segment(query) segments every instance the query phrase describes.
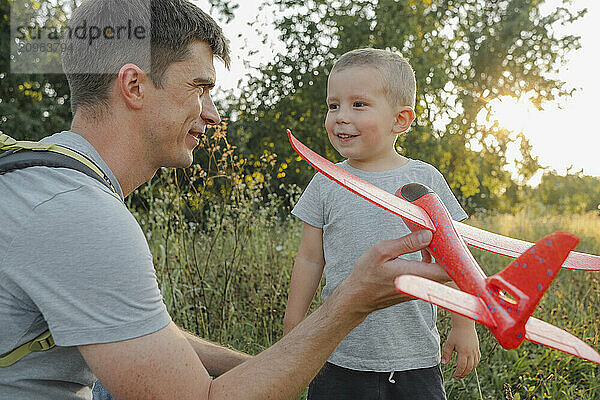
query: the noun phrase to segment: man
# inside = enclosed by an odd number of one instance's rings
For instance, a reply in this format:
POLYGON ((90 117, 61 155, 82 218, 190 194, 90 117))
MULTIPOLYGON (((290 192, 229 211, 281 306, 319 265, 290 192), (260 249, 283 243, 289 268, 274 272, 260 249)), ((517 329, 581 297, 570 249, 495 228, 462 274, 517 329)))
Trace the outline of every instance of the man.
POLYGON ((152 58, 149 64, 131 39, 116 47, 73 36, 65 40, 74 51, 65 53, 63 61, 71 89, 73 117, 71 130, 45 139, 83 153, 107 175, 119 195, 115 196, 103 184, 77 171, 61 168, 34 167, 0 175, 0 355, 50 329, 57 346, 51 350, 30 354, 8 367, 0 368, 0 399, 59 399, 91 398, 91 387, 97 376, 116 399, 198 399, 237 398, 242 399, 293 398, 307 385, 342 338, 373 311, 409 299, 394 292, 393 278, 400 273, 417 274, 443 282, 449 278, 437 265, 397 260, 398 255, 423 249, 432 238, 427 231, 376 244, 356 262, 354 271, 337 289, 324 304, 276 344, 253 358, 208 342, 184 332, 173 324, 162 302, 145 236, 121 200, 153 176, 160 166, 187 167, 193 162, 192 153, 207 126, 221 121, 209 93, 215 84, 214 55, 229 64, 229 49, 220 29, 211 18, 186 0, 152 0, 149 17, 144 17, 144 0, 86 0, 74 13, 70 26, 116 26, 116 20, 151 21, 152 58), (85 73, 95 67, 106 73, 85 73))

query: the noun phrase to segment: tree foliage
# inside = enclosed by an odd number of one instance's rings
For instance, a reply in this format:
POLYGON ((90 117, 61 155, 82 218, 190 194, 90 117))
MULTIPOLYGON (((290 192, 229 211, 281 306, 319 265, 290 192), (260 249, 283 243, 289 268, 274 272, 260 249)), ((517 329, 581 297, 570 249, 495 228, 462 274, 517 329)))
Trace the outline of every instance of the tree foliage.
POLYGON ((211 6, 211 11, 217 11, 218 18, 228 23, 233 19, 235 15, 235 10, 240 6, 233 1, 227 0, 209 0, 210 8, 211 6))
POLYGON ((533 199, 542 204, 552 213, 565 214, 579 214, 591 211, 600 211, 600 177, 596 177, 583 175, 582 171, 576 172, 568 170, 565 176, 560 176, 554 171, 548 172, 543 175, 540 184, 536 189, 533 199))
MULTIPOLYGON (((516 165, 523 181, 540 167, 529 152, 530 146, 524 137, 519 138, 497 125, 486 127, 478 124, 476 116, 491 98, 508 95, 517 97, 534 92, 534 102, 539 108, 545 102, 570 93, 563 82, 548 77, 571 51, 579 47, 578 36, 557 37, 552 30, 552 24, 574 22, 586 12, 575 13, 561 7, 544 16, 541 11, 544 0, 465 1, 437 0, 271 0, 271 6, 280 10, 275 23, 287 50, 265 64, 249 82, 236 107, 239 111, 231 126, 236 142, 248 153, 261 153, 265 146, 272 148, 288 165, 296 158, 285 138, 285 128, 289 128, 308 145, 331 160, 341 159, 328 142, 323 123, 327 111, 325 103, 327 75, 336 58, 347 51, 361 47, 377 47, 399 52, 409 60, 415 70, 418 88, 416 109, 417 119, 409 132, 401 136, 398 145, 406 156, 426 161, 438 167, 469 211, 497 209, 506 207, 504 196, 509 188, 518 186, 505 167, 507 146, 516 140, 521 140, 522 160, 516 165)), ((314 172, 301 163, 294 163, 286 170, 287 178, 305 185, 314 172)))
POLYGON ((70 125, 69 87, 65 76, 61 74, 18 74, 11 72, 10 57, 10 23, 11 7, 45 7, 46 19, 65 20, 66 14, 63 3, 59 2, 29 1, 17 1, 0 0, 0 52, 5 56, 0 59, 0 131, 19 139, 30 139, 35 140, 64 129, 68 129, 70 125))

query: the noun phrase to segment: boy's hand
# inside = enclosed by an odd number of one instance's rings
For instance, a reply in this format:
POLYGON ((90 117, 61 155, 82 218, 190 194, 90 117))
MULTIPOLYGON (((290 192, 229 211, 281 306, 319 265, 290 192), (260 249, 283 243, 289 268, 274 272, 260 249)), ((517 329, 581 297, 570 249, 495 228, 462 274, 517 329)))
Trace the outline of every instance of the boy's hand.
POLYGON ((481 357, 477 333, 475 327, 474 322, 463 317, 453 316, 453 325, 443 348, 442 359, 442 364, 447 364, 451 359, 455 351, 457 354, 457 365, 454 374, 454 378, 461 379, 473 371, 478 364, 481 357), (461 321, 456 321, 459 317, 461 321))

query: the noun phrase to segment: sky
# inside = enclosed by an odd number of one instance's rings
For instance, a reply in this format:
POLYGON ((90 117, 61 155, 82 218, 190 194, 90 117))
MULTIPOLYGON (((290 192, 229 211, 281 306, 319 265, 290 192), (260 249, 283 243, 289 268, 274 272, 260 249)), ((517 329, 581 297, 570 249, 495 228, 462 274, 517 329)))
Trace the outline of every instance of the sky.
MULTIPOLYGON (((571 166, 571 173, 582 171, 585 175, 600 176, 600 128, 595 118, 600 112, 600 75, 598 71, 600 66, 600 2, 596 0, 574 0, 570 7, 577 9, 587 8, 588 12, 583 18, 573 24, 555 27, 558 34, 575 34, 581 36, 581 48, 570 53, 567 63, 560 67, 557 77, 566 82, 568 86, 576 89, 572 97, 563 99, 550 104, 544 104, 544 111, 535 110, 526 99, 503 98, 501 102, 496 100, 490 103, 494 118, 504 127, 517 133, 523 131, 533 147, 532 154, 538 157, 540 164, 563 175, 571 166)), ((235 12, 235 18, 228 24, 221 24, 227 37, 231 40, 232 58, 232 67, 228 72, 218 60, 216 64, 218 86, 225 90, 230 89, 239 92, 239 79, 244 75, 253 71, 246 66, 258 66, 273 57, 277 50, 283 50, 274 31, 269 34, 267 43, 263 44, 248 22, 256 20, 258 16, 265 32, 269 32, 274 13, 259 13, 258 8, 262 0, 245 0, 236 2, 240 5, 235 12), (254 49, 258 52, 249 59, 245 57, 247 49, 254 49)), ((208 0, 191 0, 209 13, 208 0)), ((561 4, 561 0, 547 0, 547 7, 555 7, 561 4)), ((535 185, 539 182, 542 170, 528 183, 535 185)))

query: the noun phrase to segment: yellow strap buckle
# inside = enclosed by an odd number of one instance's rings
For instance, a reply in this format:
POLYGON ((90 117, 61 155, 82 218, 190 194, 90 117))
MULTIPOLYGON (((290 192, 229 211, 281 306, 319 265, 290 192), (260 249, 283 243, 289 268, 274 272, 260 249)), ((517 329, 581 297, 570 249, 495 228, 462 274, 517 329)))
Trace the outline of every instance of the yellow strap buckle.
POLYGON ((9 136, 5 134, 0 134, 0 149, 4 149, 4 147, 11 146, 17 143, 17 141, 9 136))
POLYGON ((29 348, 31 352, 44 351, 48 350, 55 347, 55 343, 51 334, 49 330, 46 331, 34 339, 29 348))
POLYGON ((0 134, 0 150, 4 150, 23 149, 30 150, 47 151, 52 149, 56 147, 56 145, 52 143, 48 143, 28 141, 18 141, 9 136, 5 134, 0 134))
POLYGON ((45 351, 55 347, 55 343, 49 329, 32 340, 7 353, 0 355, 0 367, 7 367, 15 363, 27 355, 33 352, 45 351))

